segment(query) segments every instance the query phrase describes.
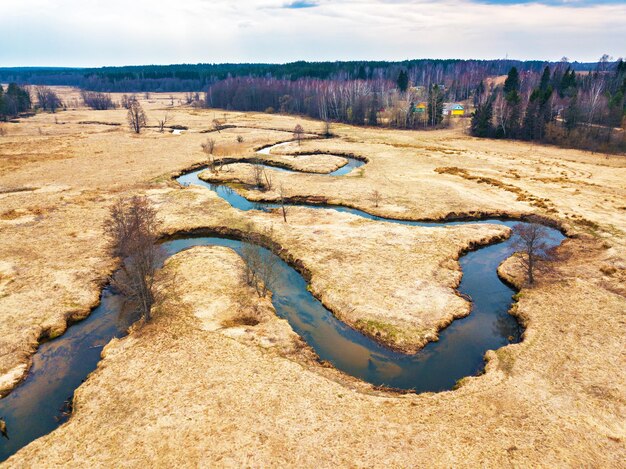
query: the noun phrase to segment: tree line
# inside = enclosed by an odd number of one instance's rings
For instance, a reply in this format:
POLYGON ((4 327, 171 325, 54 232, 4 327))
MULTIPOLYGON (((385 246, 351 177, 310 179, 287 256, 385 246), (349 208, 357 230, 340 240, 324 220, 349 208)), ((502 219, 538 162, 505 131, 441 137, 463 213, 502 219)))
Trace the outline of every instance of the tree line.
POLYGON ((397 128, 414 128, 440 125, 443 121, 443 108, 444 98, 450 94, 444 87, 434 84, 427 89, 423 87, 410 87, 406 72, 401 71, 396 80, 332 80, 310 79, 289 80, 270 78, 230 78, 211 85, 206 90, 204 102, 205 107, 242 111, 277 112, 291 114, 304 115, 321 120, 373 126, 382 125, 397 128), (428 108, 419 113, 417 106, 420 102, 428 102, 428 108))
MULTIPOLYGON (((501 75, 514 66, 523 71, 539 71, 546 63, 541 61, 430 59, 417 59, 397 62, 379 61, 296 62, 284 64, 188 64, 87 68, 0 68, 0 81, 40 85, 61 85, 76 86, 91 91, 114 92, 166 92, 199 91, 216 82, 230 78, 270 78, 295 81, 305 78, 324 80, 395 80, 402 71, 410 82, 427 88, 434 84, 445 84, 452 94, 452 99, 459 100, 467 98, 477 83, 488 76, 501 75)), ((589 70, 593 65, 584 63, 572 63, 574 70, 589 70)))
POLYGON ((5 90, 0 83, 0 120, 6 120, 10 118, 15 117, 22 113, 30 110, 32 106, 30 92, 24 87, 19 86, 14 83, 10 83, 5 90))
POLYGON ((626 151, 626 63, 621 60, 611 65, 605 56, 598 63, 595 70, 587 73, 577 73, 566 61, 553 67, 546 66, 541 73, 531 72, 520 73, 516 67, 511 68, 503 84, 489 89, 481 82, 473 94, 475 110, 472 116, 471 134, 478 137, 519 139, 556 144, 562 146, 598 151, 626 151))

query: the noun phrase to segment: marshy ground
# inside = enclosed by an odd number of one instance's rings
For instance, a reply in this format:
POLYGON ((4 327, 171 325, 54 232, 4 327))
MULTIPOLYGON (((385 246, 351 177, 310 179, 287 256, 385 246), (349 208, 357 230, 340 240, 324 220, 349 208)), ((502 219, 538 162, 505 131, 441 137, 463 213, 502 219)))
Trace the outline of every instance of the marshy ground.
MULTIPOLYGON (((141 466, 157 457, 161 465, 341 465, 375 466, 578 465, 619 466, 626 457, 626 337, 626 158, 519 143, 473 139, 460 128, 428 132, 395 131, 334 125, 335 139, 309 139, 280 148, 270 158, 303 171, 330 172, 343 163, 331 154, 352 154, 367 158, 368 164, 338 178, 317 174, 271 171, 275 189, 282 185, 286 196, 352 206, 382 216, 417 219, 538 214, 556 221, 569 233, 551 270, 541 273, 537 287, 522 289, 514 311, 527 325, 523 342, 489 353, 485 375, 464 379, 455 392, 399 395, 378 390, 316 362, 312 353, 285 321, 277 318, 268 299, 260 299, 241 280, 242 259, 226 248, 200 246, 173 256, 162 274, 176 274, 176 289, 157 309, 154 323, 106 346, 102 363, 76 393, 74 414, 67 424, 24 448, 5 463, 10 467, 69 465, 141 466), (377 204, 372 191, 382 194, 377 204)), ((158 207, 164 234, 203 228, 263 231, 273 225, 273 237, 291 258, 310 272, 311 291, 342 320, 395 347, 415 352, 454 317, 466 315, 470 304, 454 292, 461 276, 457 260, 463 249, 504 235, 508 229, 490 224, 440 228, 404 227, 325 210, 290 208, 286 225, 280 213, 238 212, 205 187, 180 188, 172 179, 173 174, 207 161, 200 144, 213 137, 218 157, 253 158, 258 147, 292 139, 291 130, 299 122, 311 138, 323 131, 322 123, 296 117, 197 109, 170 103, 169 93, 142 100, 150 125, 168 112, 172 124, 188 127, 178 136, 151 128, 135 136, 125 126, 125 110, 95 111, 79 108, 5 124, 7 134, 0 139, 0 390, 7 392, 23 377, 40 338, 61 335, 69 319, 83 318, 98 301, 101 287, 115 267, 102 232, 110 206, 118 196, 145 192, 158 207), (209 132, 215 117, 234 127, 209 132)), ((251 184, 251 171, 248 163, 230 165, 212 177, 251 184)), ((520 271, 512 259, 501 266, 501 275, 519 285, 520 271)), ((240 188, 249 199, 276 200, 278 190, 264 192, 240 188)), ((66 101, 77 95, 73 89, 62 89, 66 101)))

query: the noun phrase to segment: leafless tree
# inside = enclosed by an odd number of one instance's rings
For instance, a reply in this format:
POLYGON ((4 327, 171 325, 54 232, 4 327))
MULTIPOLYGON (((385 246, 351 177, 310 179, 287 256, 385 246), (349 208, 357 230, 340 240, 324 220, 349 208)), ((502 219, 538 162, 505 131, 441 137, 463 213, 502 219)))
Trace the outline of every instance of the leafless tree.
POLYGON ((332 130, 331 128, 331 124, 330 120, 326 119, 324 122, 323 136, 327 138, 329 138, 333 136, 332 130))
POLYGON ((216 143, 214 139, 210 138, 208 138, 206 142, 202 144, 201 145, 204 152, 208 154, 212 155, 214 151, 216 143))
POLYGON ((548 231, 544 226, 536 222, 530 222, 526 223, 519 223, 513 229, 513 233, 516 238, 514 241, 514 246, 520 253, 519 260, 525 271, 527 280, 530 285, 533 285, 535 281, 535 273, 540 262, 549 260, 550 254, 547 243, 548 231))
MULTIPOLYGON (((259 297, 265 297, 275 284, 278 277, 278 259, 274 254, 256 244, 251 241, 251 237, 247 236, 244 240, 241 254, 245 264, 243 278, 246 284, 254 287, 256 292, 259 297)), ((273 228, 264 231, 264 236, 271 239, 273 228)))
POLYGON ((192 92, 189 92, 185 94, 185 100, 186 104, 192 104, 194 100, 194 96, 192 92))
POLYGON ((590 96, 589 104, 588 123, 590 124, 592 123, 598 107, 599 107, 600 99, 604 90, 604 82, 600 80, 595 80, 592 84, 589 92, 590 96))
POLYGON ((113 277, 112 284, 130 300, 146 321, 151 320, 151 309, 155 301, 155 274, 163 259, 163 253, 157 242, 158 232, 157 213, 146 197, 135 196, 118 200, 111 209, 109 222, 105 225, 105 230, 112 243, 113 252, 122 262, 120 269, 113 277))
POLYGON ((62 107, 62 102, 58 95, 54 92, 51 88, 43 86, 37 86, 35 89, 35 93, 40 108, 45 111, 49 111, 53 113, 59 108, 62 107))
POLYGON ((270 192, 273 188, 273 182, 271 173, 264 168, 263 169, 264 189, 265 190, 270 192))
POLYGON ((279 187, 279 196, 283 218, 285 223, 287 223, 287 216, 288 210, 285 201, 286 198, 285 191, 283 184, 281 183, 279 187))
MULTIPOLYGON (((81 91, 81 96, 85 106, 89 107, 95 110, 105 110, 112 109, 115 107, 110 95, 105 93, 91 92, 85 91, 81 91)), ((122 97, 122 104, 124 107, 124 97, 122 97)))
POLYGON ((135 98, 130 101, 128 109, 127 118, 131 130, 137 134, 141 133, 142 128, 146 127, 147 120, 146 116, 138 100, 135 98))
POLYGON ((225 128, 226 122, 225 120, 221 120, 216 118, 217 119, 213 119, 212 123, 213 127, 213 130, 217 131, 219 133, 225 128))
POLYGON ((264 168, 260 164, 256 163, 252 165, 252 177, 256 188, 263 190, 265 186, 264 177, 264 168))
POLYGON ((379 205, 382 199, 382 195, 378 190, 374 190, 371 195, 371 199, 372 201, 375 205, 375 207, 379 207, 379 205))
POLYGON ((174 96, 172 95, 169 96, 170 102, 170 106, 172 106, 173 108, 174 104, 174 96))
POLYGON ((271 174, 260 164, 257 162, 252 164, 252 178, 254 182, 255 187, 261 191, 265 191, 272 190, 273 186, 273 180, 271 174))
POLYGON ((128 109, 130 108, 130 104, 134 101, 136 100, 136 96, 134 95, 129 96, 125 94, 124 94, 121 99, 120 103, 123 108, 128 109))
POLYGON ((166 113, 163 119, 159 119, 158 122, 158 126, 160 134, 164 132, 165 125, 169 122, 168 114, 166 113))
POLYGON ((297 124, 294 129, 293 136, 294 134, 294 138, 298 143, 299 146, 300 144, 304 134, 304 130, 302 126, 299 124, 297 124))
POLYGON ((214 152, 216 143, 214 139, 208 138, 205 142, 201 144, 202 150, 207 156, 209 167, 214 173, 216 170, 215 159, 213 154, 214 152))

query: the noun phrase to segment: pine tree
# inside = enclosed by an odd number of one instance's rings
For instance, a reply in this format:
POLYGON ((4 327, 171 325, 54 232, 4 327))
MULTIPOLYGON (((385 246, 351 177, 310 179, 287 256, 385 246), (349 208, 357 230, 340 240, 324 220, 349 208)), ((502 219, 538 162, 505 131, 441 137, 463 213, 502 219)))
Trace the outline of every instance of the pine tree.
POLYGON ((493 103, 492 99, 488 99, 485 103, 478 105, 472 116, 471 125, 470 129, 473 136, 485 138, 488 137, 492 137, 494 133, 492 122, 493 110, 493 103))
POLYGON ((514 91, 519 93, 520 86, 520 82, 519 75, 518 71, 516 67, 512 67, 509 72, 504 84, 504 89, 503 89, 505 96, 514 91))
POLYGON ((559 96, 562 98, 566 96, 572 97, 575 95, 577 86, 575 73, 569 66, 561 79, 560 83, 558 83, 558 88, 559 96))
POLYGON ((366 80, 367 76, 366 75, 365 67, 362 65, 360 65, 358 70, 357 79, 362 80, 366 80))
POLYGON ((474 93, 473 99, 474 107, 478 107, 482 100, 482 98, 486 91, 485 88, 483 81, 480 81, 480 82, 476 89, 474 93))
POLYGON ((506 108, 505 112, 508 117, 507 121, 508 123, 507 128, 501 129, 502 136, 509 138, 514 138, 519 130, 519 124, 521 111, 520 109, 521 97, 519 93, 520 87, 520 83, 519 74, 516 67, 512 67, 508 75, 503 88, 504 97, 506 102, 506 108))
POLYGON ((542 91, 546 91, 550 85, 550 77, 551 75, 549 66, 546 66, 542 75, 540 83, 540 90, 542 91))
POLYGON ((569 105, 565 109, 563 113, 564 125, 565 129, 569 132, 575 130, 582 118, 582 116, 577 100, 577 96, 574 96, 570 101, 569 105))
POLYGON ((539 88, 534 89, 531 95, 524 119, 522 131, 522 137, 531 140, 540 140, 544 139, 546 124, 552 120, 552 110, 550 104, 550 99, 553 93, 553 89, 549 82, 550 72, 548 67, 545 68, 540 84, 539 88))
POLYGON ((609 112, 608 119, 609 120, 608 124, 615 127, 619 127, 621 123, 623 117, 626 104, 623 91, 621 89, 612 95, 609 95, 608 108, 609 112))
POLYGON ((397 83, 398 89, 402 92, 406 92, 408 88, 409 83, 409 79, 408 74, 405 70, 401 70, 399 74, 397 79, 397 83))

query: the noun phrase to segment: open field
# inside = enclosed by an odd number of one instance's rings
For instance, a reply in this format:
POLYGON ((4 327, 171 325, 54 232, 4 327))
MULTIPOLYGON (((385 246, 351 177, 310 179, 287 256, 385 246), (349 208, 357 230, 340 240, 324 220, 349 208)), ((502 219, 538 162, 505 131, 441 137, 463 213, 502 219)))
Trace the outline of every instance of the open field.
MULTIPOLYGON (((576 465, 620 467, 626 457, 626 158, 521 143, 472 139, 461 128, 429 132, 394 131, 334 125, 335 139, 312 139, 324 129, 319 122, 288 116, 195 109, 179 105, 184 96, 175 94, 172 108, 169 93, 142 99, 151 126, 168 112, 171 124, 189 128, 180 135, 158 133, 155 127, 133 136, 125 126, 125 110, 93 111, 79 107, 3 125, 7 132, 0 140, 0 392, 8 392, 25 375, 39 339, 61 335, 69 320, 84 317, 98 301, 100 289, 116 266, 102 233, 110 205, 121 195, 145 192, 158 207, 164 235, 204 228, 262 233, 271 226, 282 257, 307 273, 311 290, 338 318, 389 345, 414 353, 454 318, 468 314, 469 303, 454 292, 461 278, 457 259, 466 248, 509 235, 506 228, 490 225, 429 228, 398 226, 329 211, 290 207, 287 225, 279 212, 239 212, 206 188, 179 188, 171 176, 206 160, 200 146, 208 137, 215 139, 217 156, 250 159, 261 146, 292 139, 293 126, 300 122, 310 139, 282 148, 270 158, 304 171, 329 172, 342 163, 329 154, 353 154, 369 161, 346 176, 271 171, 275 189, 282 185, 288 198, 353 206, 384 217, 431 220, 460 217, 539 214, 559 224, 571 237, 562 246, 553 269, 541 275, 537 287, 522 290, 514 311, 528 327, 523 342, 489 353, 485 375, 465 379, 454 392, 400 395, 379 390, 319 364, 286 321, 277 318, 268 299, 259 299, 241 280, 242 260, 226 248, 197 248, 175 255, 164 270, 178 273, 178 286, 147 327, 107 346, 100 366, 77 391, 74 414, 68 423, 20 451, 6 463, 7 467, 113 465, 141 466, 157 457, 162 465, 330 466, 335 465, 377 466, 576 465), (237 320, 253 309, 260 324, 242 327, 237 320), (210 132, 215 117, 234 127, 210 132), (316 155, 291 158, 292 151, 316 155), (376 207, 373 190, 383 197, 376 207)), ((233 163, 211 178, 251 183, 250 165, 233 163)), ((277 200, 277 190, 262 192, 243 187, 239 191, 252 200, 277 200)), ((499 269, 510 282, 519 283, 519 269, 511 259, 499 269)), ((77 92, 61 88, 66 101, 77 92)))

